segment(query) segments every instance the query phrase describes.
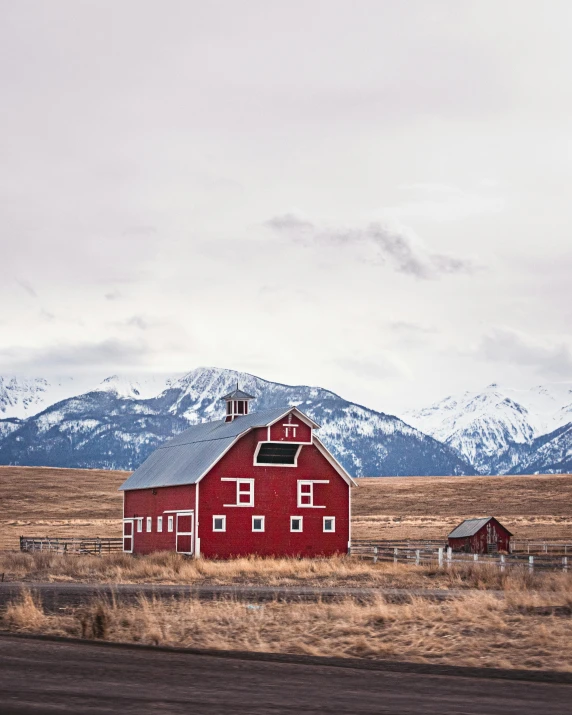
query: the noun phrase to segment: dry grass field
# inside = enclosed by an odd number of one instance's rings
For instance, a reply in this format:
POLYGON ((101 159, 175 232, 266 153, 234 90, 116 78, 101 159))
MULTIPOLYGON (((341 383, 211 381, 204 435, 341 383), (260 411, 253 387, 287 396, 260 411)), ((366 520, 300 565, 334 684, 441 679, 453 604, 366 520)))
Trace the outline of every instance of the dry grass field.
POLYGON ((185 647, 400 660, 473 666, 572 671, 572 628, 570 592, 551 595, 551 603, 561 604, 558 611, 547 609, 543 597, 526 591, 508 593, 503 600, 488 592, 474 592, 447 602, 433 602, 414 598, 408 603, 387 603, 381 597, 362 603, 351 599, 334 603, 272 603, 254 605, 228 600, 202 602, 192 598, 179 603, 142 599, 136 604, 100 601, 55 615, 45 613, 39 601, 26 591, 0 615, 0 629, 15 632, 48 633, 63 636, 185 647))
POLYGON ((121 536, 122 494, 117 490, 127 475, 123 472, 100 470, 80 470, 27 467, 11 467, 1 466, 0 471, 0 549, 18 549, 19 535, 34 536, 50 535, 69 536, 121 536))
MULTIPOLYGON (((359 488, 352 491, 353 536, 358 539, 443 538, 462 519, 475 516, 495 515, 519 538, 572 539, 572 475, 546 475, 506 477, 411 477, 358 479, 359 488)), ((116 490, 129 473, 100 470, 73 470, 46 468, 0 467, 0 549, 17 549, 19 535, 40 536, 121 536, 122 494, 116 490)))
POLYGON ((447 477, 420 477, 366 478, 357 480, 360 487, 352 492, 353 537, 357 539, 442 539, 464 518, 495 515, 517 538, 555 540, 566 539, 572 541, 572 475, 562 475, 447 477))

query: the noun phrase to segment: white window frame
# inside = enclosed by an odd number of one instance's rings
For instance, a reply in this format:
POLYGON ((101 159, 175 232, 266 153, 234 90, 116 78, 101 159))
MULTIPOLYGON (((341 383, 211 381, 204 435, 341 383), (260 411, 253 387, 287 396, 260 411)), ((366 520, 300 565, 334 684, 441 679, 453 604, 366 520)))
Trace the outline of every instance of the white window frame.
POLYGON ((303 531, 303 517, 301 516, 291 516, 290 519, 290 532, 297 533, 302 533, 303 531), (293 521, 295 520, 299 520, 300 524, 300 529, 294 529, 293 526, 293 521))
POLYGON ((137 519, 136 517, 137 525, 137 531, 138 533, 142 533, 143 531, 143 517, 138 517, 137 519))
POLYGON ((157 523, 156 527, 157 533, 161 533, 163 530, 163 517, 161 516, 157 516, 157 523))
POLYGON ((297 504, 298 508, 326 508, 326 505, 318 505, 314 504, 314 484, 329 484, 329 480, 297 480, 297 504), (302 496, 306 497, 310 496, 310 503, 306 504, 302 503, 302 496), (301 488, 310 486, 309 492, 303 493, 301 488))
POLYGON ((236 482, 236 503, 232 504, 224 504, 223 507, 254 507, 254 478, 221 478, 221 481, 232 481, 236 482), (249 494, 249 502, 240 502, 240 495, 249 494), (241 489, 241 485, 245 484, 248 484, 248 489, 241 489))
POLYGON ((259 533, 264 532, 265 530, 265 516, 252 516, 252 532, 259 533), (255 529, 254 527, 254 523, 256 519, 260 519, 262 523, 262 525, 260 529, 255 529))
POLYGON ((298 465, 298 460, 302 447, 305 443, 285 442, 287 441, 266 440, 258 443, 254 453, 253 466, 264 467, 296 468, 298 465), (258 462, 258 454, 263 444, 275 444, 277 443, 282 444, 298 444, 298 448, 295 455, 293 464, 289 464, 272 462, 258 462))
POLYGON ((169 515, 168 517, 167 528, 168 532, 173 532, 174 530, 174 519, 173 515, 169 515))
POLYGON ((335 533, 336 529, 336 518, 332 516, 324 516, 323 519, 323 532, 326 533, 335 533), (332 529, 326 529, 326 521, 332 521, 332 529))
POLYGON ((226 515, 213 515, 213 517, 212 528, 213 532, 226 532, 226 515), (215 520, 217 520, 218 519, 222 519, 222 528, 215 528, 215 520))
POLYGON ((151 533, 152 531, 152 517, 146 517, 146 533, 151 533))

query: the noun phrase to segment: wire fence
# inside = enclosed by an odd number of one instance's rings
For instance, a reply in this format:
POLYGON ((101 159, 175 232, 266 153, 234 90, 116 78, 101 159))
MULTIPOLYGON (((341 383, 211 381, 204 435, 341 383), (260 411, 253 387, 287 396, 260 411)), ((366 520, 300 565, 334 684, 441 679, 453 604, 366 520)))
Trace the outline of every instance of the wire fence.
POLYGON ((354 556, 373 560, 373 562, 400 563, 421 566, 428 566, 440 568, 447 568, 460 564, 472 564, 489 565, 497 567, 502 571, 508 568, 518 567, 526 568, 530 571, 539 570, 560 570, 566 572, 570 569, 569 559, 568 555, 515 553, 505 554, 472 554, 461 552, 453 552, 450 547, 438 546, 425 542, 413 545, 391 544, 384 542, 376 544, 352 544, 350 554, 354 556))

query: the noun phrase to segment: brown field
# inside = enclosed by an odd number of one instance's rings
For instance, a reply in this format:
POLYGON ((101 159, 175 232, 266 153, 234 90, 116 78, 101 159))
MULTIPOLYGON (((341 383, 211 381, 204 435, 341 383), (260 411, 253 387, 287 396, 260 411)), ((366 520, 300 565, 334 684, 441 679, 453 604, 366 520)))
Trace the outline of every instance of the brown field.
POLYGON ((360 487, 352 492, 353 537, 357 539, 442 539, 464 518, 495 515, 518 539, 572 540, 572 475, 563 475, 452 477, 418 477, 366 478, 357 480, 360 487))
MULTIPOLYGON (((100 601, 56 614, 46 613, 37 599, 28 592, 0 612, 0 629, 16 632, 38 632, 128 642, 221 649, 387 659, 493 667, 572 670, 572 574, 509 569, 505 574, 488 565, 454 566, 448 569, 366 561, 348 557, 309 560, 248 558, 226 561, 189 560, 170 552, 137 559, 122 554, 65 558, 51 553, 25 554, 5 551, 0 554, 0 569, 9 581, 57 581, 297 585, 465 589, 450 600, 438 603, 413 596, 405 603, 388 603, 382 598, 336 602, 244 604, 234 600, 173 602, 142 599, 133 604, 100 601)), ((441 538, 463 517, 496 514, 520 538, 572 539, 572 475, 568 476, 362 479, 353 494, 353 536, 366 539, 441 538)), ((18 535, 120 536, 122 496, 117 489, 127 474, 120 472, 0 467, 0 549, 18 549, 18 535)))
MULTIPOLYGON (((519 538, 567 539, 572 541, 572 475, 543 475, 538 476, 492 477, 426 477, 368 478, 358 480, 359 488, 352 491, 353 537, 357 539, 414 539, 425 538, 442 539, 462 519, 475 516, 495 515, 519 538)), ((18 549, 18 536, 121 536, 122 494, 116 490, 129 473, 100 470, 73 470, 46 468, 0 467, 0 549, 18 549)))

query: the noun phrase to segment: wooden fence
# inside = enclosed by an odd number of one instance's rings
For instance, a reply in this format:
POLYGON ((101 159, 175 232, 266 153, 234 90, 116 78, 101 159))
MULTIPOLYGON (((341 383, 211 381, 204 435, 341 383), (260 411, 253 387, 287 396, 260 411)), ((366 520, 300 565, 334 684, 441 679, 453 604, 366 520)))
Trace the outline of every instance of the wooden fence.
POLYGON ((20 550, 24 552, 40 552, 44 551, 62 554, 81 554, 100 555, 106 553, 123 552, 123 538, 63 538, 41 537, 30 537, 20 536, 20 550))
POLYGON ((539 570, 561 570, 565 572, 569 570, 569 557, 550 554, 526 554, 520 553, 484 555, 453 552, 451 548, 429 544, 405 545, 395 545, 384 542, 376 544, 351 544, 350 555, 370 559, 374 562, 403 563, 420 566, 429 566, 441 568, 447 568, 461 564, 481 565, 486 564, 497 567, 502 571, 508 568, 518 567, 526 568, 530 571, 539 570))

